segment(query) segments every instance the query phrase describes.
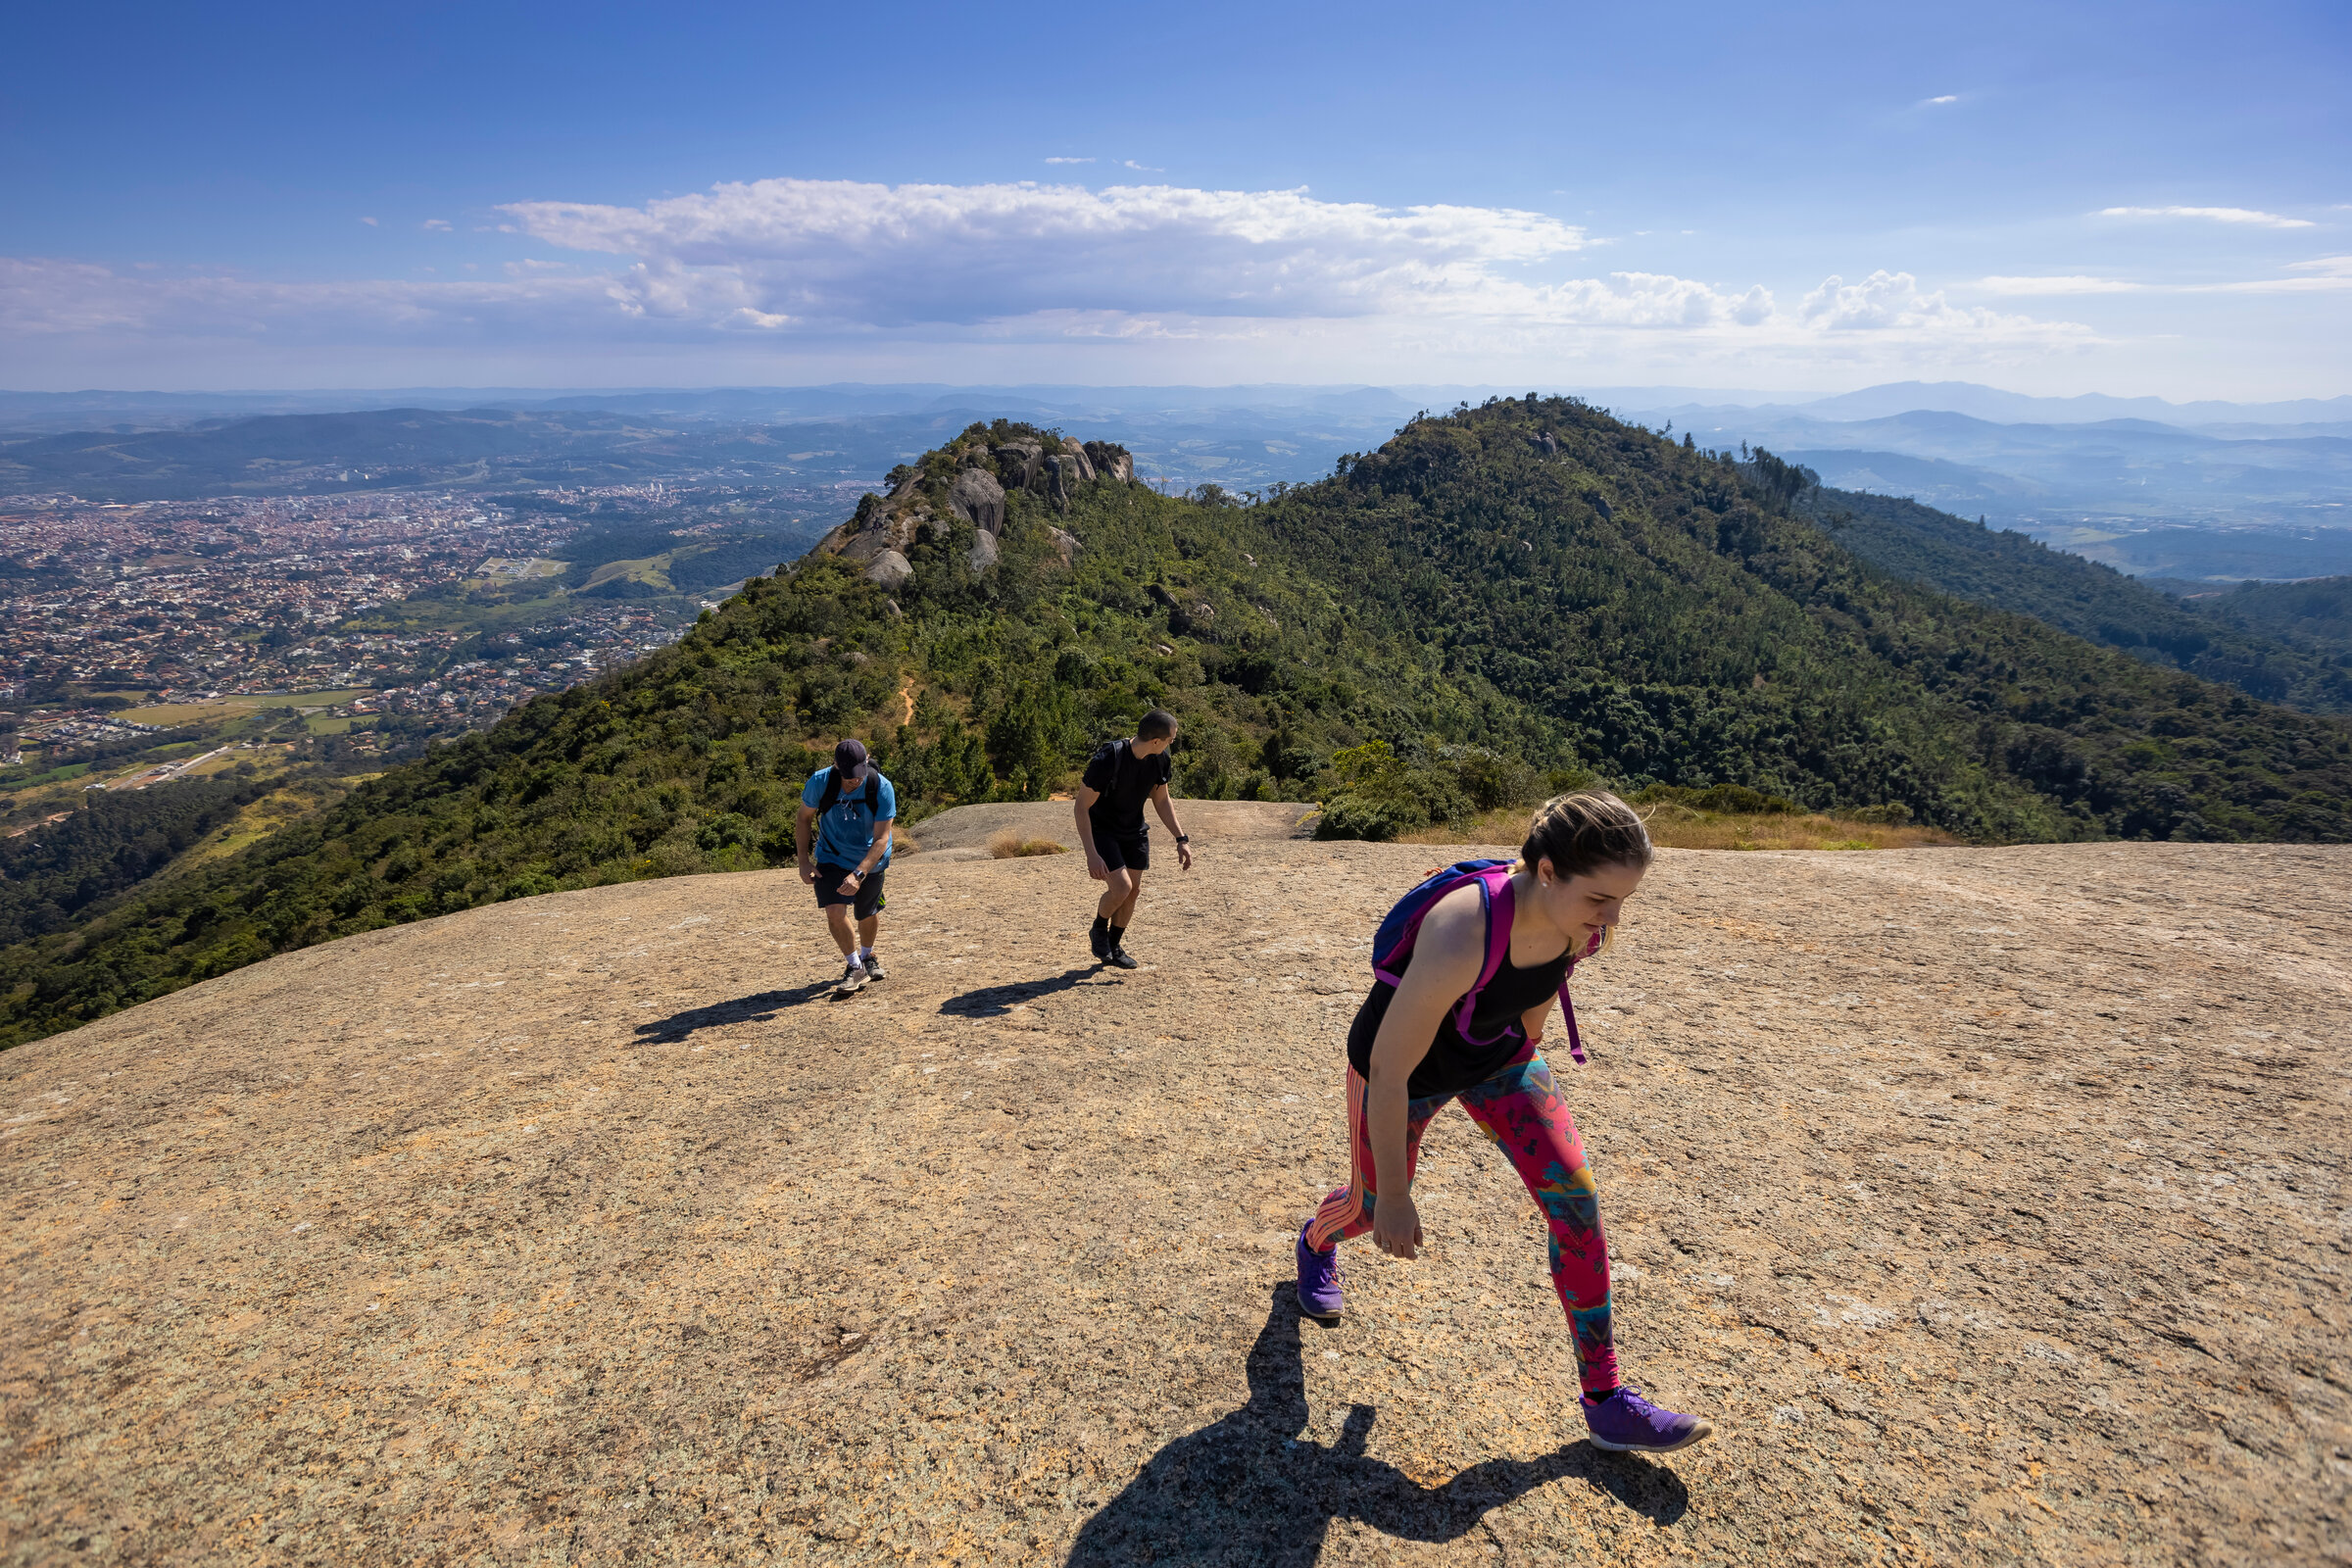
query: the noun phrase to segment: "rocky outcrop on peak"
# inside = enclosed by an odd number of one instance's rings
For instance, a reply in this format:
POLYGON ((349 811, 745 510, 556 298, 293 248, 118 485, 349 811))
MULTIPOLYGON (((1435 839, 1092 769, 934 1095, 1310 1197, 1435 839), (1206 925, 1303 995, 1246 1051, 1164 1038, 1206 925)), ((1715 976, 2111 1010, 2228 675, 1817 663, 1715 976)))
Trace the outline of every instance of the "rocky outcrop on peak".
POLYGON ((1012 488, 1031 488, 1033 480, 1041 476, 1044 449, 1040 443, 1031 441, 1010 442, 994 448, 992 452, 1005 483, 1012 488))
MULTIPOLYGON (((1133 462, 1126 449, 1113 443, 1078 441, 1001 421, 995 426, 975 425, 945 446, 890 473, 888 493, 863 496, 854 516, 830 532, 815 549, 867 564, 867 577, 894 588, 913 574, 907 552, 927 537, 949 537, 960 526, 969 526, 976 538, 963 557, 973 571, 986 571, 1002 558, 1002 539, 1011 514, 1008 495, 1020 491, 1067 515, 1086 487, 1102 482, 1133 483, 1133 462)), ((1058 526, 1051 530, 1053 545, 1065 565, 1073 560, 1081 542, 1058 526)))
POLYGON ((956 514, 984 534, 1002 534, 1005 509, 1004 489, 994 476, 983 468, 965 467, 957 476, 948 492, 948 504, 956 514))
POLYGON ((1132 483, 1134 479, 1133 462, 1129 453, 1122 447, 1101 442, 1088 442, 1083 445, 1083 452, 1100 477, 1119 483, 1132 483))

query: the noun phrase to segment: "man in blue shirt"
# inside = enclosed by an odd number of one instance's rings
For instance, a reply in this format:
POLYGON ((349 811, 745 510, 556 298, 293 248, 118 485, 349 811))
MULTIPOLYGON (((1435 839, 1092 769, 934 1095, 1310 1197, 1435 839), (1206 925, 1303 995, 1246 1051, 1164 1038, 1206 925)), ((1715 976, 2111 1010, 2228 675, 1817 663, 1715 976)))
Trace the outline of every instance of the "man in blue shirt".
POLYGON ((796 822, 797 866, 802 880, 815 887, 818 904, 845 960, 845 970, 833 993, 846 998, 886 975, 874 951, 896 813, 895 787, 870 763, 865 747, 854 738, 838 743, 832 767, 820 769, 806 784, 796 822), (810 837, 812 822, 818 829, 812 861, 810 837))

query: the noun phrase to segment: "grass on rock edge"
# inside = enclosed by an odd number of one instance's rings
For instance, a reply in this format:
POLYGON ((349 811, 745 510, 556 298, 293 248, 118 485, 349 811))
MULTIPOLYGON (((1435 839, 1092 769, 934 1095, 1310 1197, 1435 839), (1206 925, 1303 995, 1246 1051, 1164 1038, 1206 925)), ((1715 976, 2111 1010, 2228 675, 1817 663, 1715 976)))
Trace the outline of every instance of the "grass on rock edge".
MULTIPOLYGON (((1642 808, 1653 843, 1662 849, 1839 851, 1902 849, 1962 844, 1964 840, 1931 827, 1870 823, 1819 814, 1718 812, 1669 803, 1642 808)), ((1533 811, 1528 806, 1494 809, 1459 825, 1440 824, 1403 837, 1399 842, 1434 845, 1521 843, 1526 834, 1533 811)))

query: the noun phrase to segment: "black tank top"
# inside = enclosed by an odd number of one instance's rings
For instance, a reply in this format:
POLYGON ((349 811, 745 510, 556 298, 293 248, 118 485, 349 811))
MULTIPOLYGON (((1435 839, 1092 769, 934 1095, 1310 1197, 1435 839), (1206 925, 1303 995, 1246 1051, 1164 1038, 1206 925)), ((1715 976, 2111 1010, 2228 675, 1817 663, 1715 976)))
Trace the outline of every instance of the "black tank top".
MULTIPOLYGON (((1408 1098, 1416 1100, 1460 1092, 1491 1078, 1507 1066, 1527 1045, 1520 1016, 1557 993, 1573 961, 1572 953, 1564 952, 1552 960, 1523 968, 1512 965, 1507 956, 1492 981, 1479 994, 1472 1012, 1471 1033, 1482 1038, 1496 1036, 1484 1045, 1475 1044, 1455 1028, 1456 998, 1429 1050, 1407 1080, 1408 1098)), ((1396 987, 1377 981, 1357 1013, 1348 1038, 1348 1059, 1355 1072, 1368 1080, 1372 1047, 1396 987)))

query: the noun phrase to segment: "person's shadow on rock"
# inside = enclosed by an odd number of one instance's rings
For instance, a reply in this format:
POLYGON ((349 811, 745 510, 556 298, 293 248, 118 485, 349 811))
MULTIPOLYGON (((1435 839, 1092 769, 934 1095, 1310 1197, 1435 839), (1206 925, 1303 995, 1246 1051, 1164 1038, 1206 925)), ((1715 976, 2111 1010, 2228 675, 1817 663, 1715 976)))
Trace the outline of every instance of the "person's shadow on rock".
POLYGON ((1043 997, 1086 986, 1109 986, 1117 983, 1105 976, 1100 963, 1066 970, 1061 974, 984 987, 945 999, 938 1010, 943 1015, 991 1017, 1006 1015, 1013 1007, 1043 997))
POLYGON ((814 1001, 831 993, 834 982, 818 982, 788 990, 769 991, 702 1006, 637 1025, 633 1032, 641 1044, 668 1044, 681 1042, 700 1030, 753 1022, 772 1021, 781 1009, 814 1001))
POLYGON ((1581 1440, 1534 1460, 1496 1459, 1469 1467, 1439 1487, 1425 1487, 1386 1463, 1364 1455, 1376 1412, 1366 1405, 1352 1406, 1337 1441, 1328 1447, 1302 1438, 1308 1419, 1301 1363, 1301 1316, 1291 1280, 1275 1286, 1271 1311, 1247 1359, 1250 1399, 1244 1407, 1168 1445, 1082 1528, 1066 1562, 1072 1568, 1169 1562, 1306 1568, 1316 1561, 1333 1519, 1355 1519, 1395 1538, 1433 1543, 1455 1540, 1473 1530, 1485 1514, 1551 1481, 1577 1477, 1660 1525, 1672 1525, 1688 1511, 1688 1489, 1669 1467, 1640 1456, 1605 1452, 1581 1440))

